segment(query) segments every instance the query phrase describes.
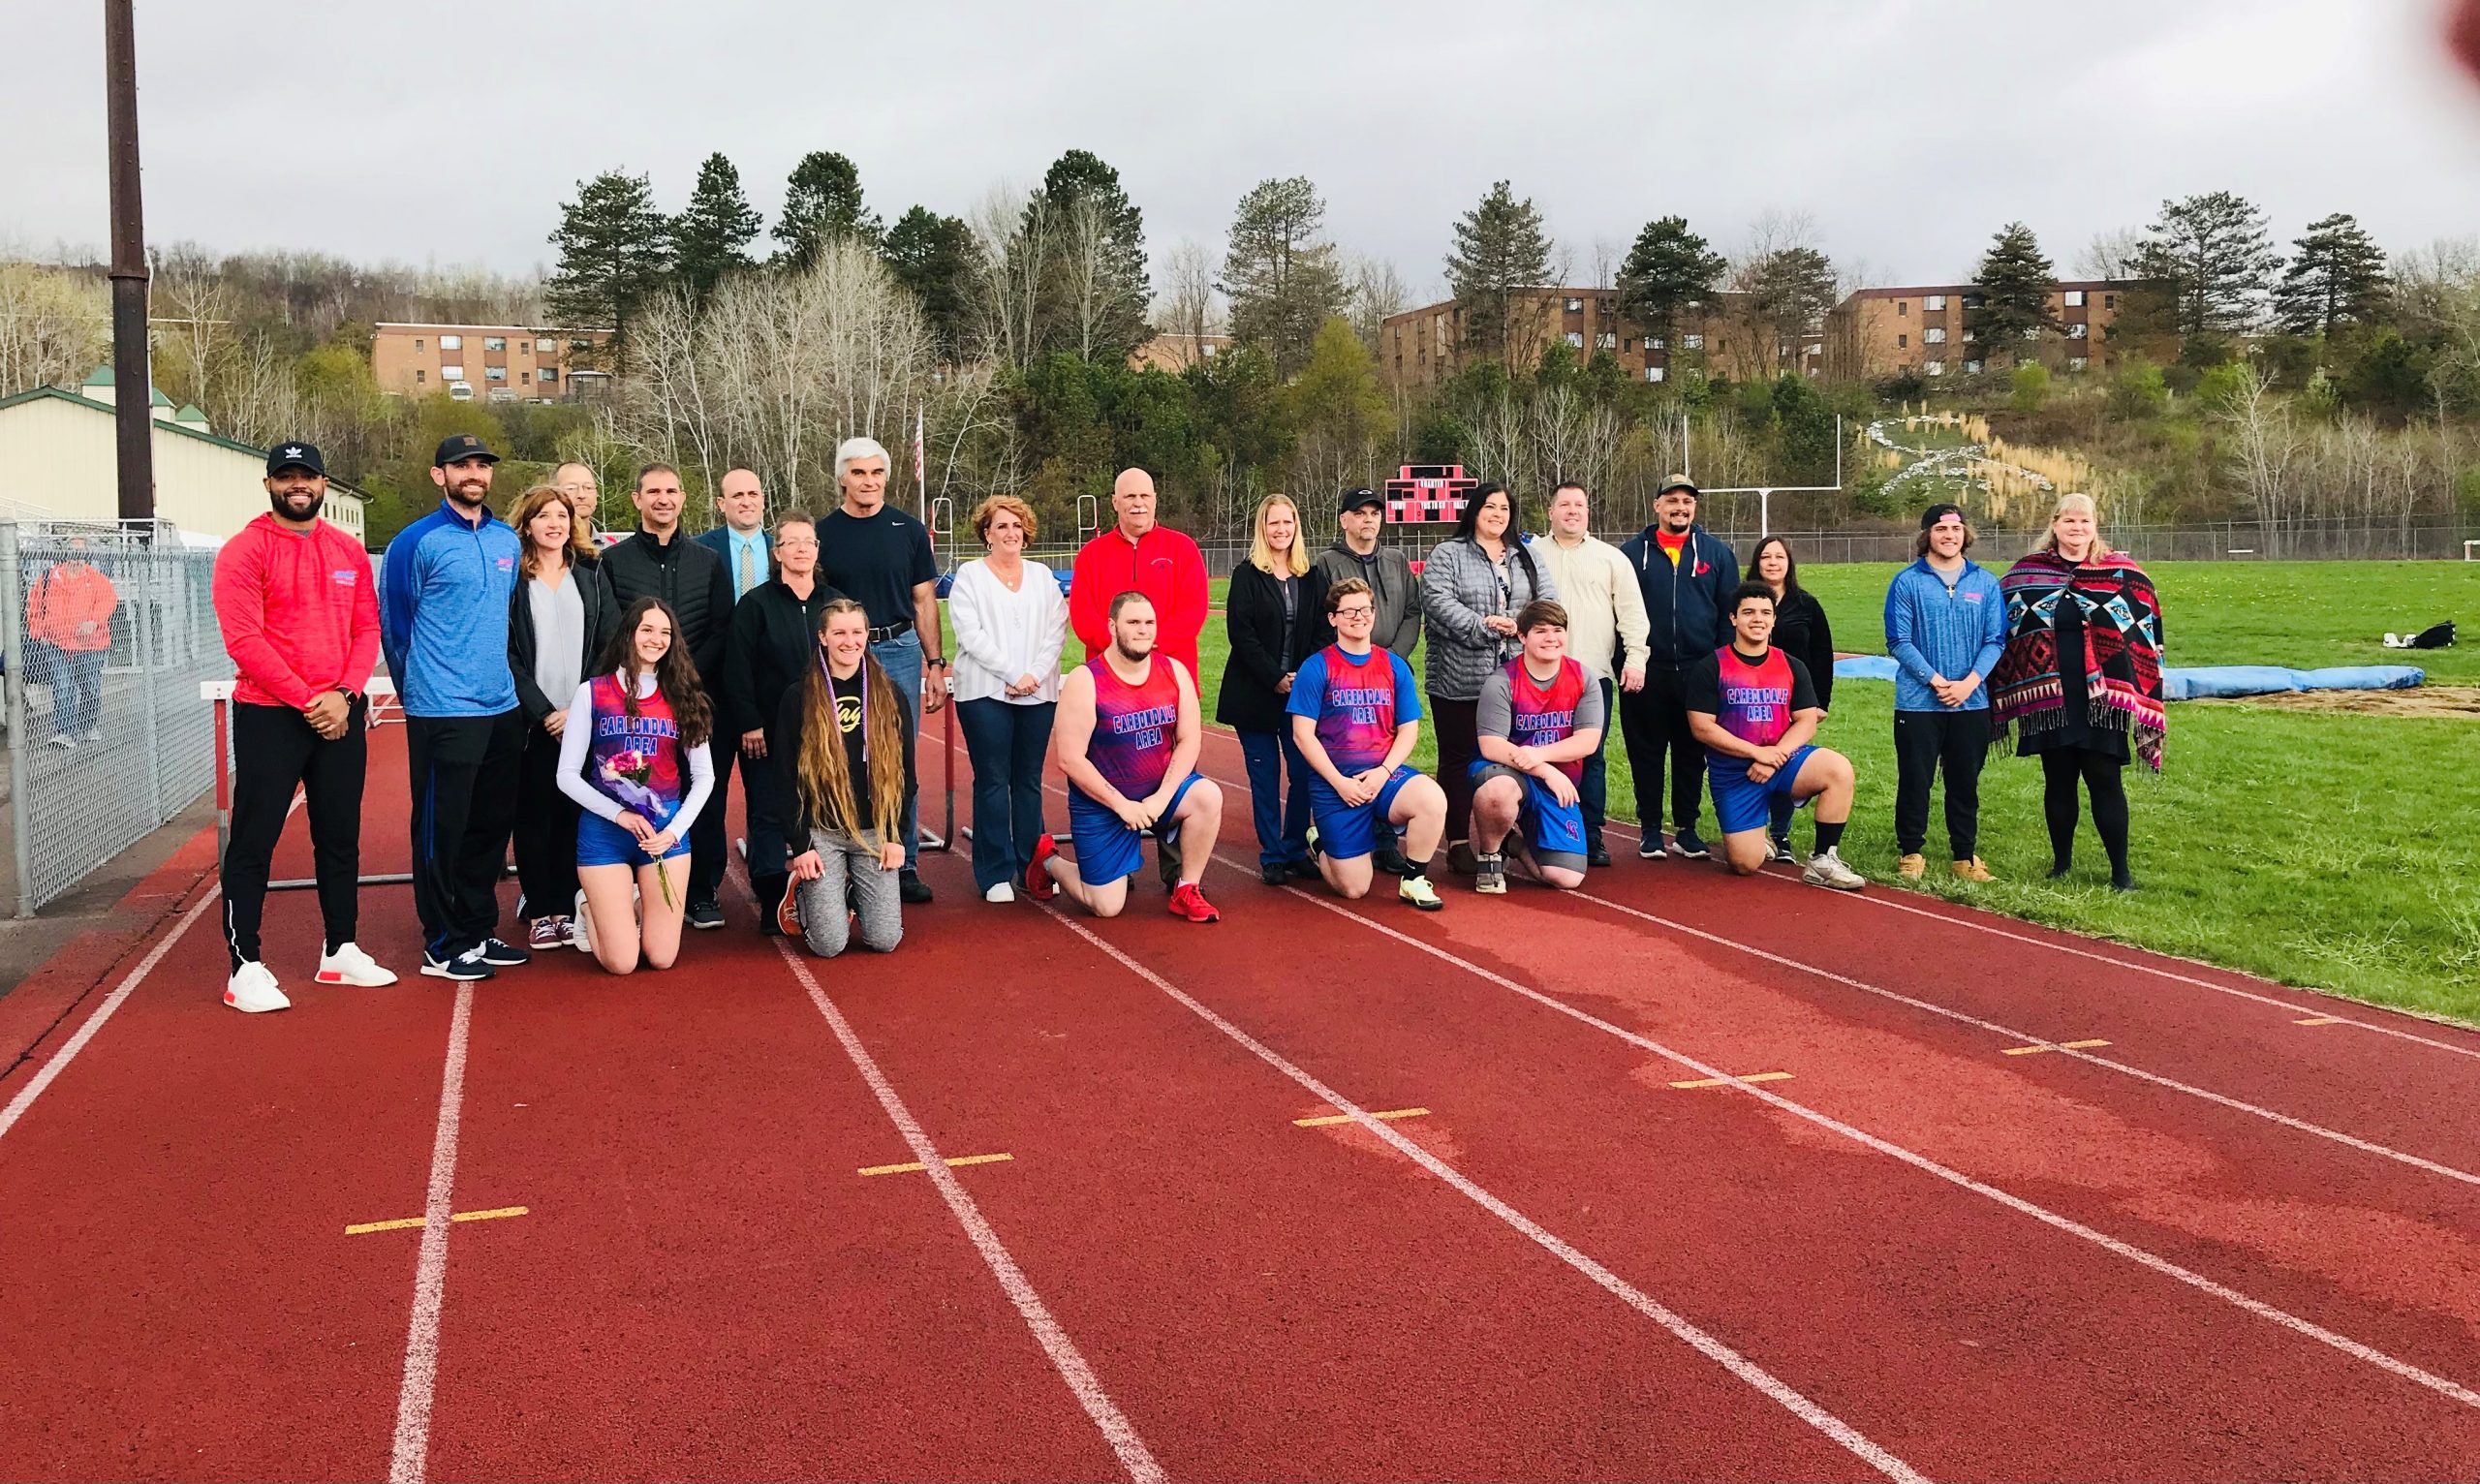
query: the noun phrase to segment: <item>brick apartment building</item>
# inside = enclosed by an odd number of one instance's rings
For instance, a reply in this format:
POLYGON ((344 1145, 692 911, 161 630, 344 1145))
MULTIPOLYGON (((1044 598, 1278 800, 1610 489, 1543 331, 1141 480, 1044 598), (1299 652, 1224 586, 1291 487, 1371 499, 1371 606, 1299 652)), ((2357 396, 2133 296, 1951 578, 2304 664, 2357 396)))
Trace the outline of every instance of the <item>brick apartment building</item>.
POLYGON ((373 329, 372 365, 376 383, 383 392, 418 397, 445 389, 457 398, 491 401, 568 401, 592 389, 606 374, 593 367, 594 354, 610 340, 611 330, 522 326, 381 323, 373 329))
POLYGON ((1129 363, 1132 369, 1141 370, 1154 369, 1177 373, 1204 360, 1210 360, 1229 350, 1235 342, 1228 334, 1210 333, 1200 336, 1188 333, 1166 331, 1156 335, 1130 353, 1129 363))
MULTIPOLYGON (((1628 378, 1661 384, 1690 364, 1712 375, 1737 377, 1799 368, 1814 376, 1825 369, 1826 338, 1822 330, 1785 341, 1748 311, 1746 294, 1725 291, 1683 316, 1670 338, 1653 336, 1617 310, 1617 290, 1565 287, 1518 291, 1509 315, 1518 361, 1530 364, 1552 344, 1564 342, 1581 360, 1608 351, 1628 378)), ((1394 315, 1381 322, 1379 361, 1381 375, 1404 386, 1425 386, 1455 371, 1465 318, 1455 300, 1447 300, 1394 315)))
MULTIPOLYGON (((1870 288, 1855 292, 1836 308, 1829 320, 1839 348, 1847 346, 1855 374, 1876 378, 1908 371, 1927 377, 1978 374, 1984 369, 1987 347, 1978 336, 1982 295, 1975 285, 1870 288)), ((2105 364, 2112 353, 2109 330, 2133 284, 2122 281, 2061 282, 2048 298, 2050 313, 2064 325, 2063 335, 2044 342, 2039 357, 2062 370, 2077 371, 2105 364)))

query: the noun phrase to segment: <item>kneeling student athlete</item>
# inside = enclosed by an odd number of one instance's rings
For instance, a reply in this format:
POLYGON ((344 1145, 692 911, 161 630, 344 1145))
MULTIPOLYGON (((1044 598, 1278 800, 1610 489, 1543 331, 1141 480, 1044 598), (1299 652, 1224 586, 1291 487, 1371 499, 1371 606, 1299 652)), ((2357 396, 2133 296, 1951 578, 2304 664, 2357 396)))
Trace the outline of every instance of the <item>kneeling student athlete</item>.
POLYGON ((869 951, 892 952, 902 941, 902 813, 915 777, 910 716, 887 672, 869 650, 867 612, 857 601, 838 596, 824 604, 802 676, 783 693, 767 736, 762 773, 753 768, 751 805, 771 836, 800 849, 789 861, 775 908, 778 929, 822 958, 842 954, 855 939, 869 951))
POLYGON ((1821 716, 1810 675, 1802 662, 1769 646, 1776 600, 1770 586, 1749 581, 1730 595, 1728 613, 1733 641, 1691 668, 1685 687, 1691 732, 1708 751, 1709 784, 1724 837, 1723 861, 1734 874, 1753 875, 1769 857, 1770 800, 1777 795, 1816 802, 1816 849, 1802 876, 1811 884, 1856 892, 1865 881, 1839 858, 1839 847, 1855 790, 1852 765, 1842 754, 1809 744, 1821 716))
POLYGON ((1516 615, 1522 653, 1485 680, 1477 705, 1479 758, 1471 771, 1475 786, 1472 835, 1478 866, 1473 889, 1484 894, 1504 893, 1509 853, 1535 879, 1560 889, 1573 889, 1583 883, 1590 849, 1580 799, 1584 765, 1597 749, 1607 720, 1598 678, 1566 652, 1568 616, 1556 602, 1534 601, 1516 615))
POLYGON ((1176 853, 1176 875, 1167 911, 1197 924, 1220 920, 1198 886, 1219 833, 1224 799, 1219 786, 1194 770, 1201 746, 1200 713, 1194 678, 1178 661, 1156 651, 1157 615, 1153 603, 1138 591, 1115 595, 1109 605, 1110 645, 1063 681, 1053 735, 1068 781, 1074 863, 1058 857, 1052 836, 1038 836, 1026 877, 1027 890, 1038 901, 1061 889, 1098 917, 1115 916, 1126 907, 1129 880, 1141 865, 1141 837, 1151 832, 1161 852, 1176 853))
POLYGON ((1372 588, 1360 578, 1348 578, 1328 588, 1325 602, 1336 640, 1301 663, 1286 703, 1296 744, 1312 768, 1311 852, 1327 883, 1343 897, 1357 899, 1370 891, 1374 871, 1372 856, 1381 827, 1405 826, 1407 872, 1398 886, 1399 898, 1422 911, 1438 912, 1443 905, 1426 875, 1445 829, 1446 797, 1439 783, 1406 765, 1418 738, 1421 706, 1410 665, 1390 651, 1373 646, 1375 608, 1372 588))

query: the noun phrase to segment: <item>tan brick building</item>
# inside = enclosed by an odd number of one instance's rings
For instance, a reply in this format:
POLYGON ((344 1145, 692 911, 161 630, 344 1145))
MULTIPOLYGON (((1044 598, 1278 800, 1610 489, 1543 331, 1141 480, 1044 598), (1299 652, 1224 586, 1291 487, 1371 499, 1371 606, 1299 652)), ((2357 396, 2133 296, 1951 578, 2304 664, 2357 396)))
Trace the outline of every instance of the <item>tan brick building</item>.
MULTIPOLYGON (((1629 379, 1662 384, 1691 365, 1711 375, 1738 378, 1796 368, 1820 375, 1827 359, 1823 330, 1785 340, 1748 311, 1746 294, 1725 291, 1683 316, 1671 337, 1653 336, 1619 311, 1617 290, 1565 287, 1519 291, 1510 317, 1515 362, 1531 366, 1550 345, 1564 342, 1581 361, 1607 351, 1629 379)), ((1453 299, 1392 315, 1380 325, 1379 363, 1381 375, 1400 386, 1427 386, 1458 369, 1465 315, 1453 299)))
MULTIPOLYGON (((1986 367, 1989 346, 1979 338, 1981 293, 1974 285, 1950 285, 1863 289, 1852 294, 1828 317, 1835 374, 1878 377, 1908 371, 1927 377, 1978 374, 1986 367)), ((2063 335, 2042 341, 2037 357, 2061 369, 2078 371, 2105 364, 2114 352, 2109 333, 2133 284, 2122 281, 2061 282, 2049 297, 2049 310, 2064 326, 2063 335)))
POLYGON ((374 327, 372 354, 373 376, 382 392, 418 397, 443 390, 461 400, 503 401, 567 401, 592 388, 605 374, 596 368, 595 354, 612 337, 609 330, 525 326, 381 323, 374 327))
POLYGON ((1229 335, 1211 333, 1199 336, 1184 333, 1165 332, 1157 335, 1132 351, 1128 359, 1132 370, 1157 369, 1176 374, 1203 360, 1210 360, 1229 350, 1235 342, 1229 335))

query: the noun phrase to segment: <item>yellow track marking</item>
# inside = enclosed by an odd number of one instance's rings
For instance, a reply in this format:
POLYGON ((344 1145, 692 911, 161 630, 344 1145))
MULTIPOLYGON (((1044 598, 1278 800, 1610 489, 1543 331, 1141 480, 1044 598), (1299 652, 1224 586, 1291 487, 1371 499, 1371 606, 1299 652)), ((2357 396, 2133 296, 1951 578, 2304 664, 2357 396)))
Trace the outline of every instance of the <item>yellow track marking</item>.
MULTIPOLYGON (((1314 1128, 1334 1126, 1356 1122, 1351 1116, 1341 1114, 1298 1119, 1292 1121, 1297 1128, 1314 1128)), ((1383 1121, 1389 1121, 1429 1116, 1430 1110, 1422 1107, 1374 1112, 1369 1116, 1383 1121)))
MULTIPOLYGON (((347 1225, 344 1232, 349 1235, 422 1227, 425 1223, 425 1218, 409 1218, 347 1225)), ((529 1214, 529 1208, 522 1206, 510 1207, 452 1214, 450 1221, 460 1222, 504 1219, 529 1214)))
POLYGON ((2105 1039, 2085 1039, 2059 1043, 2043 1043, 2003 1049, 2001 1054, 2015 1056, 2037 1054, 2059 1049, 2077 1050, 2091 1049, 2109 1046, 2111 1042, 2105 1039))
MULTIPOLYGON (((941 1161, 947 1166, 954 1167, 1013 1160, 1012 1153, 995 1154, 948 1158, 941 1161)), ((862 1176, 873 1176, 910 1172, 923 1172, 927 1166, 917 1161, 858 1168, 857 1173, 862 1176)))
POLYGON ((1736 1083, 1754 1083, 1791 1079, 1792 1074, 1783 1071, 1767 1071, 1739 1076, 1735 1078, 1712 1078, 1670 1082, 1669 1086, 1674 1089, 1686 1090, 1700 1089, 1732 1085, 1736 1083))

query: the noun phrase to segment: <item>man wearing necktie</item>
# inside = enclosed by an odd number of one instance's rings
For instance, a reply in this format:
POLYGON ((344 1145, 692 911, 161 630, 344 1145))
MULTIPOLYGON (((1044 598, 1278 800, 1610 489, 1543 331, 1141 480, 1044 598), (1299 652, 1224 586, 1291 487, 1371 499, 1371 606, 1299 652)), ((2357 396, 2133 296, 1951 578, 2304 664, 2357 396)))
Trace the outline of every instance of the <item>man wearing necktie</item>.
MULTIPOLYGON (((735 604, 774 576, 771 549, 764 526, 767 502, 759 477, 747 467, 734 466, 722 477, 715 499, 725 523, 693 539, 716 552, 723 562, 735 604)), ((713 748, 714 788, 708 806, 719 820, 727 819, 727 797, 737 752, 737 738, 719 735, 713 748)), ((723 675, 702 676, 708 694, 719 697, 726 693, 723 675)))

